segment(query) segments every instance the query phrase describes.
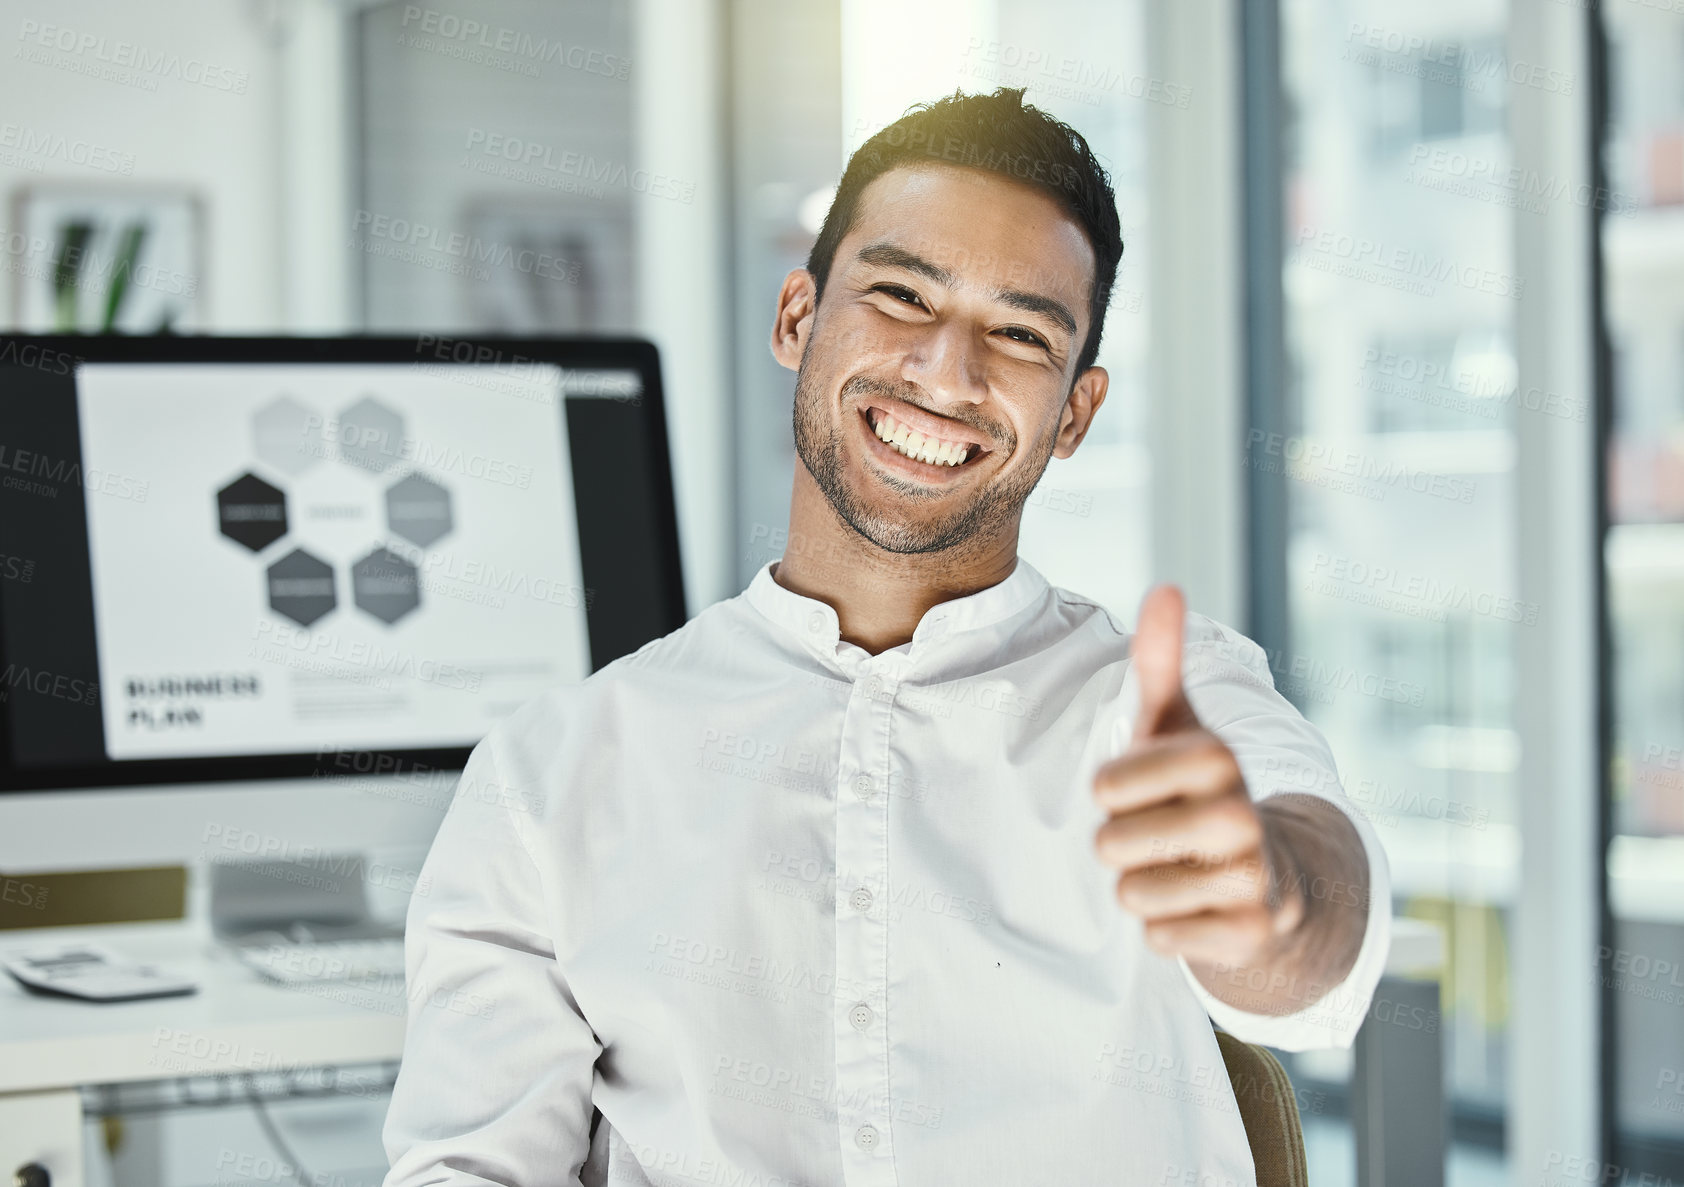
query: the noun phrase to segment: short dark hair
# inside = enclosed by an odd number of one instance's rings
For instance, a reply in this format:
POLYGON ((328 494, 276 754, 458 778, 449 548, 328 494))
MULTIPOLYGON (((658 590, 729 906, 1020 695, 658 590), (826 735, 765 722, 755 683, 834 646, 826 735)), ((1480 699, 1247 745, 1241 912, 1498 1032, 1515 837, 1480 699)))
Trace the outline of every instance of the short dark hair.
POLYGON ((1095 363, 1105 316, 1123 247, 1114 193, 1108 176, 1079 132, 1023 101, 1024 88, 1001 88, 990 94, 966 95, 958 91, 931 104, 915 104, 899 119, 876 133, 851 156, 806 265, 821 297, 837 247, 853 224, 860 195, 870 182, 895 168, 928 163, 944 163, 987 170, 1038 188, 1054 197, 1083 228, 1095 256, 1095 274, 1090 300, 1090 327, 1078 359, 1077 375, 1095 363))

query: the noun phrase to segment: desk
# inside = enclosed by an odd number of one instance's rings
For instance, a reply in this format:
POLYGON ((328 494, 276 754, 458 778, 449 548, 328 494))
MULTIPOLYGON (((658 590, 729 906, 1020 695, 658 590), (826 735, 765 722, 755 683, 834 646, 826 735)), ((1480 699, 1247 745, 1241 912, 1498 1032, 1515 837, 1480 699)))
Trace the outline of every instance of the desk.
POLYGON ((191 1076, 397 1061, 401 1053, 406 1003, 400 988, 389 992, 330 983, 295 990, 268 983, 216 946, 207 928, 175 922, 53 929, 5 934, 0 947, 85 941, 106 946, 121 955, 186 973, 201 983, 195 995, 120 1003, 87 1003, 32 995, 0 972, 0 1174, 9 1179, 15 1168, 35 1160, 51 1170, 53 1187, 82 1187, 82 1111, 79 1087, 191 1076))
MULTIPOLYGON (((39 1162, 52 1173, 52 1187, 83 1187, 81 1087, 193 1076, 397 1061, 401 1055, 405 1001, 400 988, 385 991, 328 983, 301 989, 270 985, 215 945, 207 929, 185 922, 52 929, 7 933, 0 943, 4 947, 79 941, 101 944, 123 956, 184 972, 201 982, 197 995, 122 1003, 86 1003, 31 995, 0 973, 0 1177, 29 1162, 39 1162)), ((1387 965, 1388 976, 1436 969, 1442 962, 1442 939, 1436 927, 1397 918, 1387 965)), ((1383 1100, 1419 1098, 1424 1090, 1441 1100, 1441 1083, 1388 1085, 1383 1100)), ((1375 1089, 1367 1116, 1385 1117, 1379 1089, 1375 1089)), ((1364 1026, 1359 1046, 1374 1027, 1364 1026)))

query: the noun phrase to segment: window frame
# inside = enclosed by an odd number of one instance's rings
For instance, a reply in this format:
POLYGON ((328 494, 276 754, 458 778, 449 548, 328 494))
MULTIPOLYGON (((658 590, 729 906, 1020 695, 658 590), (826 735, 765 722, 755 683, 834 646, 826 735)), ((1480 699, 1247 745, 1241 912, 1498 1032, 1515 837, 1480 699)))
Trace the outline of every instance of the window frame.
MULTIPOLYGON (((1519 599, 1546 607, 1552 629, 1517 634, 1515 725, 1522 738, 1521 886, 1513 908, 1506 1153, 1513 1176, 1540 1171, 1552 1152, 1603 1161, 1611 1146, 1610 994, 1593 984, 1594 955, 1610 935, 1607 883, 1609 682, 1602 548, 1607 519, 1603 473, 1609 374, 1595 211, 1562 201, 1541 215, 1515 211, 1514 271, 1527 279, 1514 311, 1519 390, 1589 392, 1595 413, 1583 422, 1524 411, 1516 416, 1516 512, 1511 539, 1495 543, 1516 549, 1519 599)), ((1237 0, 1223 8, 1241 40, 1245 104, 1234 175, 1246 200, 1243 244, 1246 426, 1252 432, 1286 432, 1285 302, 1282 287, 1282 89, 1279 0, 1237 0)), ((1512 86, 1507 128, 1516 169, 1556 178, 1564 187, 1601 184, 1602 65, 1595 6, 1510 2, 1505 47, 1508 62, 1547 62, 1592 82, 1566 95, 1512 86)), ((1290 650, 1286 557, 1288 501, 1283 477, 1250 472, 1244 501, 1248 633, 1268 649, 1290 650)))

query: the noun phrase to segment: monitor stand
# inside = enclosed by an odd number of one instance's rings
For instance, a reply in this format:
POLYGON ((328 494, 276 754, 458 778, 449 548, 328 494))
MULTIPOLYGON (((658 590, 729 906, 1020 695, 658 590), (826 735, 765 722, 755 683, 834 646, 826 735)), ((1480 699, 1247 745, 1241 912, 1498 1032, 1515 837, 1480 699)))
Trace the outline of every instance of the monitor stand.
POLYGON ((284 859, 219 859, 209 863, 209 918, 214 936, 223 943, 309 943, 336 940, 389 938, 403 935, 402 922, 378 919, 371 910, 366 887, 369 860, 360 852, 343 852, 284 859))

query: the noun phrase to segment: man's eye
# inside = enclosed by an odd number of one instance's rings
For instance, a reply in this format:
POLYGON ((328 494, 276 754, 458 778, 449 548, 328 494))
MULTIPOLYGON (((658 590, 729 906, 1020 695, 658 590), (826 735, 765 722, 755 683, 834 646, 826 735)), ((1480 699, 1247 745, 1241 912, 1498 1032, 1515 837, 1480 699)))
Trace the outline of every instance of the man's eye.
POLYGON ((1020 327, 1008 327, 1002 332, 1008 335, 1022 335, 1014 340, 1020 341, 1030 345, 1045 347, 1046 343, 1037 335, 1020 327))
POLYGON ((917 304, 921 303, 916 293, 901 286, 889 284, 880 284, 873 287, 874 291, 879 291, 908 303, 917 304))

